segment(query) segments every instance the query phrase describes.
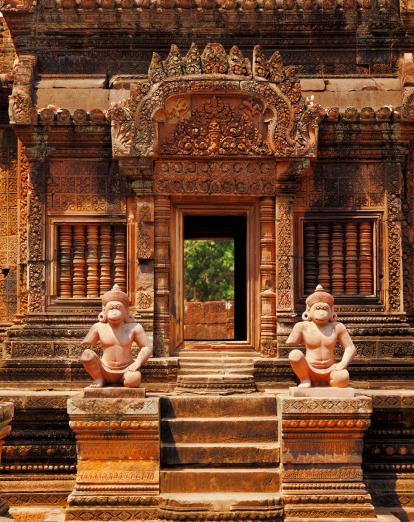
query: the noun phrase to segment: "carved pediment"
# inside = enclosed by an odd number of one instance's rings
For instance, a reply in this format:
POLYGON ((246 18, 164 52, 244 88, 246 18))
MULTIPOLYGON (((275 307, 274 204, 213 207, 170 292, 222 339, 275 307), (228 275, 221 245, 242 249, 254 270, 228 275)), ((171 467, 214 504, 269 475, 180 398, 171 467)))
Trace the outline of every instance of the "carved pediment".
POLYGON ((300 84, 293 67, 283 67, 279 53, 275 53, 268 59, 258 45, 254 49, 252 63, 234 46, 227 55, 221 44, 210 43, 201 54, 194 43, 183 58, 177 46, 173 45, 167 58, 163 60, 155 52, 148 71, 148 79, 139 81, 132 86, 129 98, 112 106, 107 114, 112 124, 113 154, 115 158, 139 157, 152 158, 164 155, 227 156, 264 155, 284 158, 316 156, 317 130, 320 108, 316 106, 307 106, 302 96, 300 84))

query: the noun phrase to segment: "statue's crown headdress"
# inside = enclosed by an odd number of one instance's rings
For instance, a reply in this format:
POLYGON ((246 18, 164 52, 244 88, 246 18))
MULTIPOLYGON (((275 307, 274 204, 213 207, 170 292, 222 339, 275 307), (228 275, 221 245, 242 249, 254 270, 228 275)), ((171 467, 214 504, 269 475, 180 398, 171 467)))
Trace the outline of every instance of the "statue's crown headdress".
POLYGON ((129 306, 129 299, 128 295, 124 292, 123 293, 122 289, 116 284, 115 283, 111 290, 102 295, 102 305, 105 306, 108 302, 113 301, 118 301, 122 303, 127 307, 129 306))
POLYGON ((334 299, 333 295, 323 289, 322 285, 318 284, 315 290, 315 292, 308 296, 306 300, 306 304, 309 309, 316 303, 322 302, 327 304, 333 307, 334 303, 334 299))

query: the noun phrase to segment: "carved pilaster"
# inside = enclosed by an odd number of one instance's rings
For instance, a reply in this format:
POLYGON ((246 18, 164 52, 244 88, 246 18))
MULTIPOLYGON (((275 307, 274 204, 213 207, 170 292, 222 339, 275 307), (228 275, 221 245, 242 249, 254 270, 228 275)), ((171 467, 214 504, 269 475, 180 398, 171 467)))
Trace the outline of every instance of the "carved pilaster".
POLYGON ((275 257, 276 253, 275 248, 275 207, 273 198, 262 198, 260 202, 260 301, 261 305, 260 328, 260 348, 262 353, 267 356, 276 356, 277 351, 276 340, 276 304, 275 281, 275 257))
POLYGON ((20 140, 18 142, 18 261, 18 288, 17 311, 19 315, 23 315, 27 313, 28 298, 27 279, 28 243, 28 184, 30 165, 24 148, 20 140))
POLYGON ((137 241, 138 273, 137 290, 137 311, 140 317, 149 322, 153 323, 154 315, 154 198, 147 196, 140 196, 137 201, 137 232, 138 236, 137 241))
POLYGON ((46 168, 44 163, 39 161, 29 161, 28 190, 28 263, 27 267, 28 275, 28 312, 41 312, 45 310, 45 243, 45 222, 46 186, 45 182, 46 176, 46 168))
POLYGON ((276 277, 277 313, 293 312, 294 308, 294 233, 292 209, 293 205, 293 196, 290 194, 285 194, 281 193, 276 195, 276 277))
POLYGON ((387 196, 387 217, 386 221, 387 231, 387 237, 388 293, 388 305, 389 311, 396 313, 402 311, 402 247, 401 212, 401 168, 395 165, 388 175, 387 196))
POLYGON ((154 348, 156 355, 161 356, 167 355, 169 351, 169 342, 170 338, 169 329, 170 319, 169 306, 170 290, 169 292, 170 278, 170 230, 171 202, 169 196, 157 196, 155 200, 155 299, 154 336, 154 348))

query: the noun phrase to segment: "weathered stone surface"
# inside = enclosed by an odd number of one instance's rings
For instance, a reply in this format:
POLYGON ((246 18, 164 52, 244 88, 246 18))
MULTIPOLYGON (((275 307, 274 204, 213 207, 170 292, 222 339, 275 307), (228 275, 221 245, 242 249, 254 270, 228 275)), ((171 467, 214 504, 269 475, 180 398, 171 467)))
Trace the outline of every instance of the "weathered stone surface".
POLYGON ((105 512, 116 518, 116 513, 123 512, 130 518, 148 518, 149 514, 155 519, 158 501, 160 457, 159 398, 89 398, 79 395, 68 401, 68 411, 70 418, 70 425, 77 438, 78 463, 75 486, 68 500, 66 520, 106 517, 105 512))
POLYGON ((347 398, 294 398, 281 395, 278 399, 281 436, 282 489, 284 501, 286 521, 307 521, 312 518, 329 520, 344 519, 355 521, 373 521, 377 520, 370 496, 362 479, 362 460, 363 436, 370 424, 370 416, 372 409, 371 399, 367 397, 347 398))
MULTIPOLYGON (((0 459, 1 457, 1 450, 3 446, 5 437, 10 433, 11 429, 10 423, 11 423, 14 412, 14 407, 12 403, 0 402, 0 459)), ((8 506, 4 499, 0 495, 0 518, 4 518, 6 520, 10 518, 10 515, 8 510, 8 506)))

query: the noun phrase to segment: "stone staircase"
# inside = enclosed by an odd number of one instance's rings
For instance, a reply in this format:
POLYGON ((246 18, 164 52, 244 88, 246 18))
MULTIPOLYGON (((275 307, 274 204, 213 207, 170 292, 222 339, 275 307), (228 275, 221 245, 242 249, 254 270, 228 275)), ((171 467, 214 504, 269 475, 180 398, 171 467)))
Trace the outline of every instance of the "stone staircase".
POLYGON ((176 392, 193 393, 219 393, 223 394, 230 393, 251 393, 256 391, 256 387, 253 374, 254 370, 254 360, 252 352, 240 351, 221 351, 197 350, 181 352, 179 356, 179 368, 177 382, 176 392))
POLYGON ((181 396, 161 399, 161 496, 160 510, 161 518, 165 520, 199 521, 208 520, 252 520, 277 521, 281 516, 282 508, 280 499, 278 425, 275 397, 256 394, 245 396, 181 396))

